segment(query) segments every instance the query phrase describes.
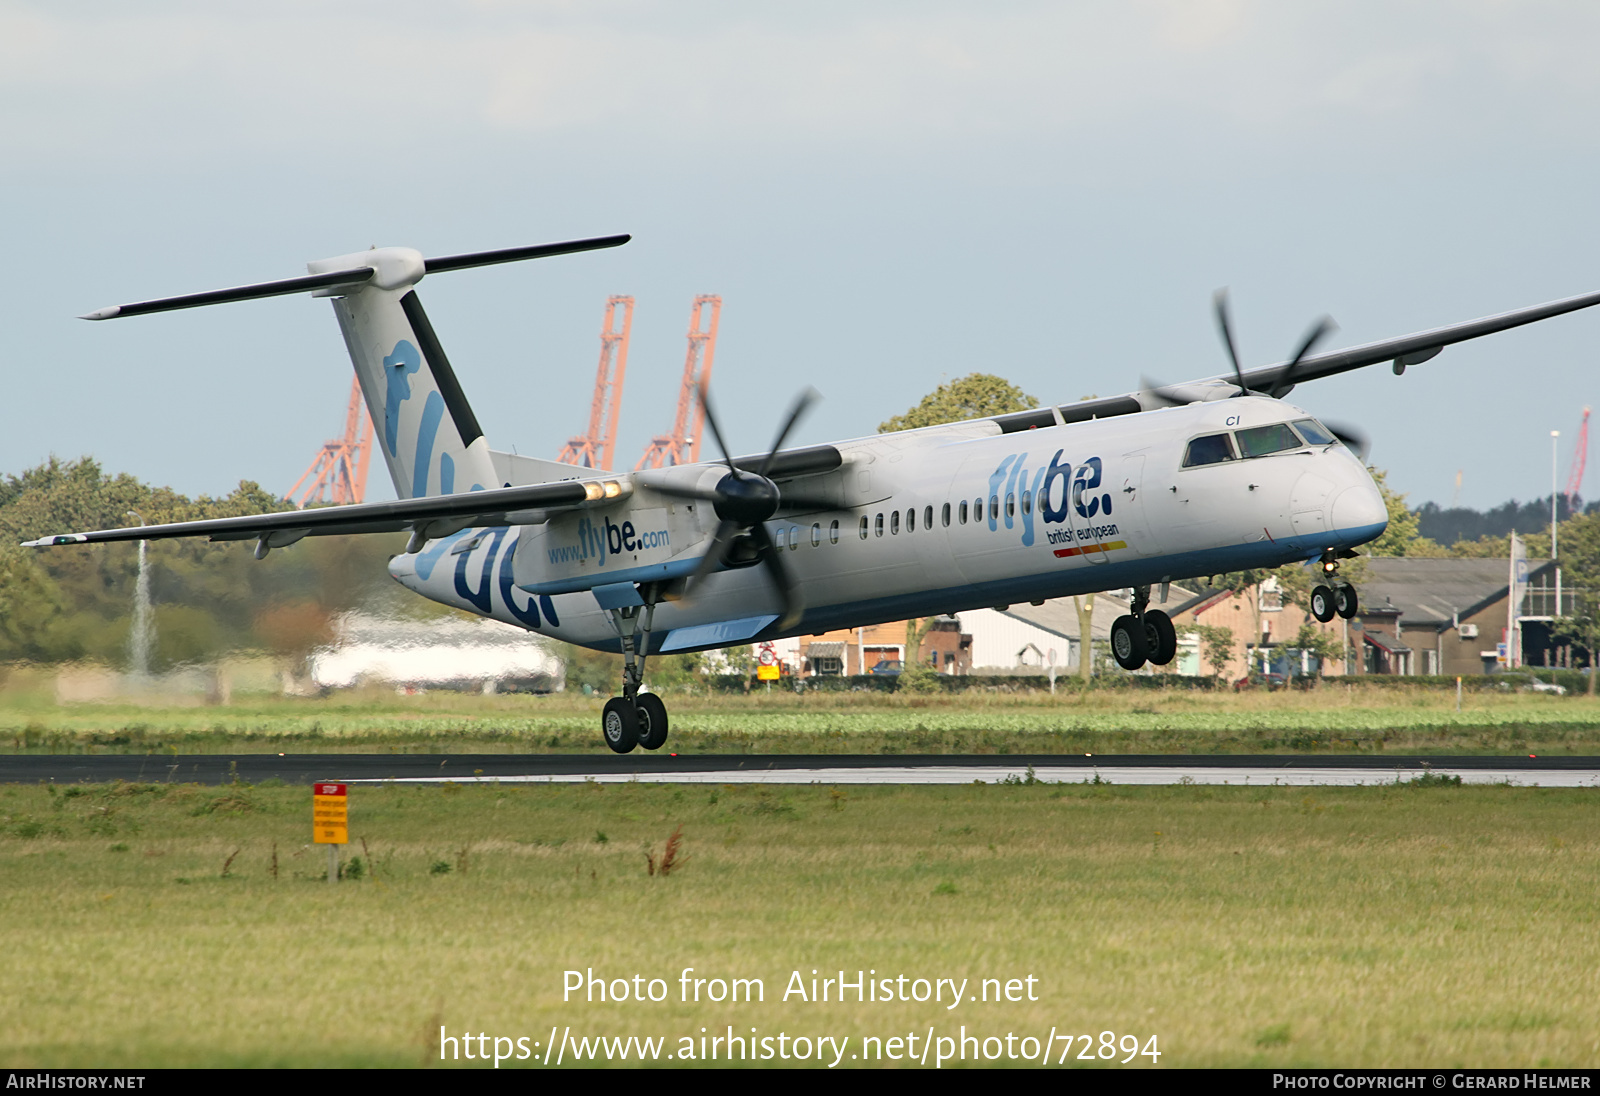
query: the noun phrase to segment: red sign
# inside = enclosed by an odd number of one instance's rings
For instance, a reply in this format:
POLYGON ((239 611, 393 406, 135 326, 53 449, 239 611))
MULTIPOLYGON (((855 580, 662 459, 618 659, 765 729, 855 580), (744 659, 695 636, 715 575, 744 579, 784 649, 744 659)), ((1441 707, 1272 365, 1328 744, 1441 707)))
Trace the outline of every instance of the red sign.
POLYGON ((347 786, 342 783, 320 783, 315 786, 314 795, 319 796, 347 796, 347 786))

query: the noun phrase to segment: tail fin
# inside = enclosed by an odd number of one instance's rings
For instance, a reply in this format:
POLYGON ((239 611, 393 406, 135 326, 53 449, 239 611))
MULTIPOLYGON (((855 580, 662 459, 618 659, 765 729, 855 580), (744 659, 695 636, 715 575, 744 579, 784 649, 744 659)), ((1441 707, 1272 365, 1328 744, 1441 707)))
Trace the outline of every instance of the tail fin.
POLYGON ((307 265, 312 274, 349 269, 361 262, 378 263, 380 284, 319 290, 326 295, 340 294, 332 301, 398 497, 417 498, 500 486, 480 427, 412 284, 424 274, 422 255, 409 249, 394 248, 318 261, 307 265), (383 278, 384 267, 399 267, 400 277, 383 278))
POLYGON ((463 492, 501 486, 494 458, 413 287, 426 274, 616 246, 629 241, 625 235, 427 259, 411 248, 383 248, 309 263, 306 277, 103 308, 81 318, 98 320, 308 291, 331 297, 398 496, 404 499, 463 492))

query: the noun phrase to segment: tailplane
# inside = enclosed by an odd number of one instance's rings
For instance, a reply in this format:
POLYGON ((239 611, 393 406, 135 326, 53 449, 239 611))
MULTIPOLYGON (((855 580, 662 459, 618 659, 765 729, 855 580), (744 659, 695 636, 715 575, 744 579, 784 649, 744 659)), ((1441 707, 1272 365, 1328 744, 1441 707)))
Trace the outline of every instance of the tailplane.
POLYGON ((311 262, 306 277, 106 308, 82 317, 97 320, 307 291, 332 301, 396 491, 401 500, 497 488, 543 474, 544 469, 523 467, 527 460, 492 452, 414 288, 426 274, 616 246, 629 241, 625 235, 428 259, 409 248, 383 248, 311 262))

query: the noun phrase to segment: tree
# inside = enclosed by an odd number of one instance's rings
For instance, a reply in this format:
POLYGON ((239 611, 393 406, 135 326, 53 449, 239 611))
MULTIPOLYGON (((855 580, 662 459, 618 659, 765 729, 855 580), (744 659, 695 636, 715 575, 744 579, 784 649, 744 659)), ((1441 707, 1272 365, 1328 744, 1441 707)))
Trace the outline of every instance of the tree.
POLYGON ((1286 644, 1291 648, 1308 651, 1324 662, 1341 659, 1345 656, 1345 649, 1341 642, 1315 625, 1312 621, 1306 620, 1295 637, 1286 644))
POLYGON ((898 689, 915 692, 931 691, 937 687, 936 672, 920 656, 921 645, 939 617, 913 618, 905 621, 905 654, 901 678, 898 689))
POLYGON ((1378 486, 1388 513, 1388 525, 1383 535, 1366 545, 1369 555, 1388 557, 1419 556, 1427 557, 1443 555, 1445 551, 1432 541, 1420 536, 1420 517, 1406 506, 1405 495, 1390 490, 1386 483, 1386 472, 1369 466, 1369 471, 1378 486))
POLYGON ((1190 629, 1198 634, 1203 644, 1205 661, 1212 667, 1214 675, 1220 678, 1226 670, 1233 654, 1235 638, 1231 629, 1224 626, 1196 624, 1190 629))
POLYGON ((1569 639, 1588 652, 1588 691, 1591 696, 1596 694, 1596 680, 1599 675, 1596 669, 1596 652, 1600 647, 1600 612, 1596 612, 1596 601, 1592 597, 1574 607, 1573 613, 1557 618, 1552 623, 1552 630, 1556 636, 1569 639))
POLYGON ((941 385, 904 414, 894 417, 879 425, 879 433, 906 430, 1032 409, 1038 407, 1038 401, 1001 377, 989 374, 973 373, 941 385))
POLYGON ((1092 676, 1093 663, 1092 624, 1095 593, 1080 597, 1075 595, 1073 600, 1079 622, 1079 676, 1087 684, 1092 676))

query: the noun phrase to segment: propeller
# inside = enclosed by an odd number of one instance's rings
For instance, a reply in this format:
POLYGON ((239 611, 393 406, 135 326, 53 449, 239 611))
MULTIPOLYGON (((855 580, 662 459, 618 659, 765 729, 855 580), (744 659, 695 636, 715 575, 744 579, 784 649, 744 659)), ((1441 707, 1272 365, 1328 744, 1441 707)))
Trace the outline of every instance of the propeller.
MULTIPOLYGON (((1295 375, 1301 363, 1320 342, 1338 328, 1331 318, 1324 315, 1313 324, 1292 356, 1260 393, 1275 399, 1281 398, 1293 388, 1295 375)), ((1216 290, 1213 300, 1217 326, 1236 379, 1235 397, 1252 393, 1245 379, 1234 336, 1227 289, 1216 290)), ((1171 406, 1192 402, 1192 398, 1185 398, 1186 385, 1168 386, 1147 377, 1141 377, 1142 387, 1162 405, 1171 406)))
POLYGON ((690 596, 705 577, 725 562, 735 566, 762 565, 775 585, 783 605, 777 626, 787 629, 799 621, 804 609, 801 594, 765 524, 781 508, 834 508, 833 500, 799 490, 782 489, 767 476, 775 457, 802 416, 820 396, 812 387, 799 393, 756 472, 738 468, 732 460, 705 384, 700 384, 699 396, 707 423, 728 471, 711 490, 664 485, 657 488, 661 493, 711 502, 719 520, 711 545, 687 583, 690 596))

